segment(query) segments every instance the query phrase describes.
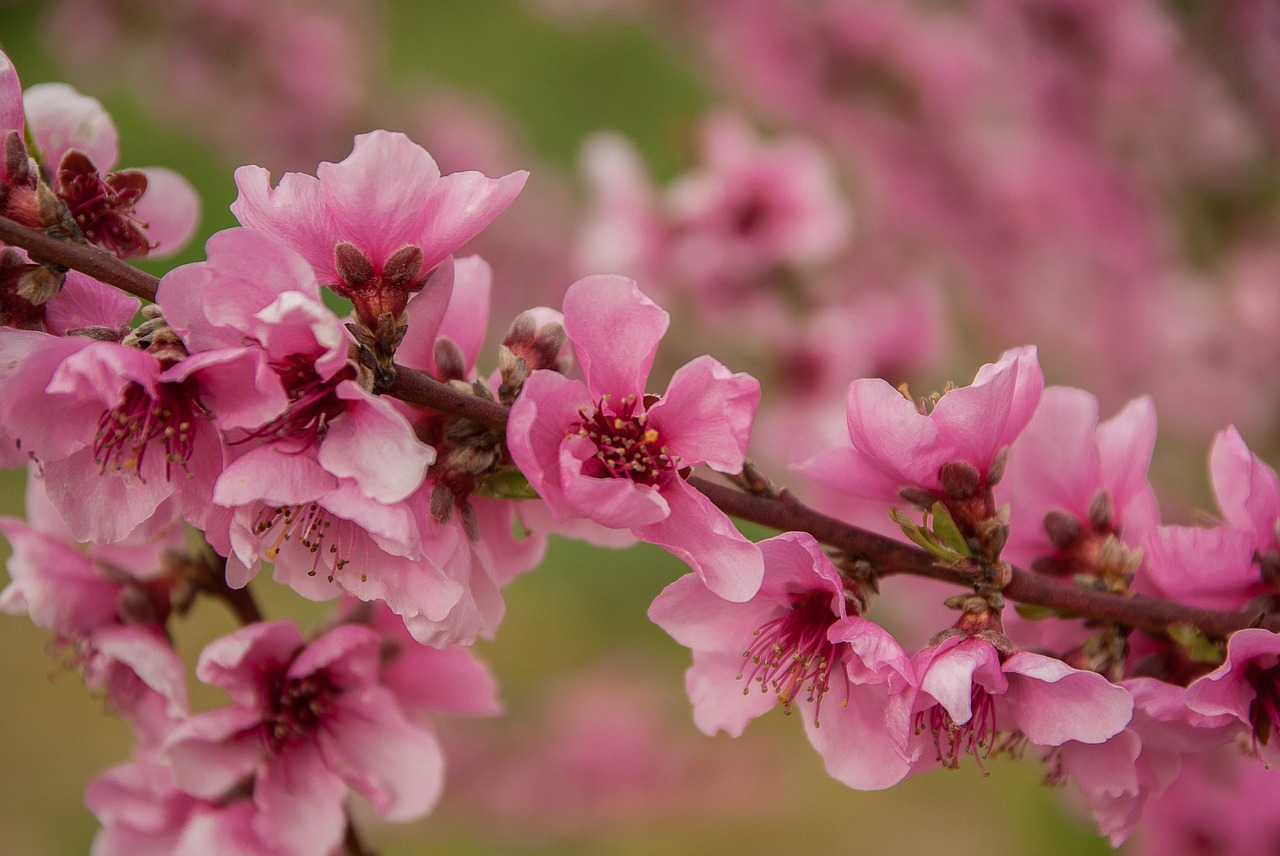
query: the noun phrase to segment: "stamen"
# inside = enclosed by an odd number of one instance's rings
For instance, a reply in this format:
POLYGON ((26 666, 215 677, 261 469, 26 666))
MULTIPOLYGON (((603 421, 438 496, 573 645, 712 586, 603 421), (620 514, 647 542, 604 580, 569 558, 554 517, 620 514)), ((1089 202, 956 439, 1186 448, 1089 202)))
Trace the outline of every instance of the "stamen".
POLYGON ((955 723, 950 714, 940 703, 915 715, 915 732, 919 734, 927 730, 932 732, 935 747, 938 753, 937 760, 949 769, 957 769, 961 755, 966 753, 972 756, 985 777, 988 773, 981 761, 990 756, 995 747, 998 730, 994 699, 987 691, 975 682, 971 687, 971 715, 968 721, 962 724, 955 723))
POLYGON ((142 470, 146 453, 152 441, 158 441, 164 447, 165 479, 171 481, 173 464, 185 469, 194 451, 195 420, 204 412, 189 383, 159 383, 154 399, 139 383, 130 383, 116 407, 101 414, 94 443, 94 461, 100 466, 100 473, 105 473, 109 467, 118 472, 127 471, 143 482, 142 470))
POLYGON ((570 434, 586 437, 596 445, 597 453, 584 464, 583 474, 595 477, 627 478, 641 484, 655 484, 666 479, 677 467, 678 459, 670 453, 669 447, 661 444, 659 431, 647 425, 647 413, 636 413, 637 399, 633 394, 623 398, 613 407, 607 395, 602 397, 597 408, 592 411, 580 410, 581 421, 570 428, 570 434))
POLYGON ((743 657, 747 662, 737 679, 747 678, 748 684, 742 692, 749 693, 753 684, 758 684, 761 692, 777 694, 788 715, 797 696, 804 692, 806 700, 814 703, 814 724, 818 727, 822 699, 830 688, 831 670, 837 659, 835 647, 827 638, 827 632, 835 618, 830 607, 830 594, 816 591, 795 596, 790 609, 769 621, 753 632, 753 638, 743 657))

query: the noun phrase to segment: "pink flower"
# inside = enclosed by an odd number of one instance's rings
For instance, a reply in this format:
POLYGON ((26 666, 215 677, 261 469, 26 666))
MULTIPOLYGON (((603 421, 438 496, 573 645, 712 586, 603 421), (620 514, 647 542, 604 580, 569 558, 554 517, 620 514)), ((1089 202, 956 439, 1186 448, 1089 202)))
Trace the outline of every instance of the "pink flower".
POLYGON ((250 165, 237 170, 236 179, 240 194, 231 207, 241 224, 271 235, 297 251, 311 264, 318 280, 354 302, 358 319, 372 331, 384 314, 398 320, 412 292, 421 290, 436 267, 501 213, 523 186, 527 173, 517 171, 497 180, 472 171, 442 176, 430 154, 402 134, 378 131, 357 136, 351 155, 339 163, 321 163, 316 176, 288 172, 273 189, 267 170, 250 165))
MULTIPOLYGON (((967 475, 963 499, 980 496, 997 482, 1003 468, 1003 454, 1029 422, 1042 394, 1043 379, 1033 346, 1007 351, 998 362, 981 367, 972 385, 948 390, 937 399, 916 403, 882 379, 859 379, 850 384, 846 414, 850 443, 821 453, 799 468, 845 501, 854 521, 883 531, 885 507, 904 505, 903 491, 945 499, 956 491, 943 480, 944 469, 957 468, 967 475)), ((994 504, 983 512, 994 514, 994 504)))
POLYGON ((759 384, 746 374, 732 374, 711 356, 700 357, 676 371, 665 397, 646 396, 645 384, 660 340, 670 321, 667 313, 642 294, 633 281, 620 277, 587 277, 570 286, 564 300, 564 326, 585 376, 585 384, 544 369, 531 374, 513 408, 507 438, 511 455, 558 521, 584 517, 614 529, 630 529, 638 538, 660 545, 688 563, 716 594, 737 601, 749 600, 758 590, 763 569, 758 549, 738 533, 727 517, 685 481, 679 471, 702 463, 725 473, 741 470, 750 425, 759 399, 759 384))
POLYGON ((1172 599, 1188 605, 1221 610, 1238 610, 1253 598, 1271 592, 1271 586, 1265 583, 1256 560, 1255 535, 1252 531, 1228 526, 1208 527, 1162 526, 1147 536, 1144 546, 1144 574, 1135 581, 1134 591, 1172 599))
POLYGON ((218 800, 245 782, 251 783, 256 810, 252 830, 268 844, 296 854, 328 853, 341 842, 344 825, 344 799, 348 785, 365 795, 384 819, 405 820, 425 815, 440 794, 443 758, 429 724, 409 717, 399 697, 380 681, 380 636, 367 628, 345 624, 307 645, 292 622, 275 622, 250 625, 210 644, 201 655, 196 673, 202 680, 226 689, 234 705, 197 715, 176 726, 164 746, 178 789, 201 799, 218 800))
MULTIPOLYGON (((1228 427, 1215 437, 1210 459, 1213 487, 1219 508, 1229 525, 1253 532, 1255 548, 1259 556, 1280 551, 1280 534, 1276 531, 1280 520, 1280 480, 1275 471, 1249 450, 1239 432, 1233 427, 1228 427)), ((1280 562, 1280 554, 1270 561, 1280 562)))
POLYGON ((1223 744, 1236 734, 1228 716, 1208 717, 1188 709, 1185 689, 1152 678, 1138 678, 1121 682, 1134 698, 1134 717, 1124 730, 1100 745, 1070 741, 1052 749, 1046 758, 1052 781, 1074 780, 1080 788, 1101 832, 1109 837, 1112 846, 1119 846, 1138 824, 1148 800, 1159 797, 1180 776, 1183 756, 1204 752, 1223 744))
MULTIPOLYGON (((1001 555, 1004 560, 1062 579, 1091 578, 1116 593, 1126 592, 1139 568, 1144 540, 1159 524, 1159 509, 1147 476, 1156 433, 1155 411, 1150 398, 1136 399, 1109 420, 1099 422, 1097 398, 1085 391, 1064 387, 1046 387, 1037 410, 1010 450, 1004 477, 995 491, 996 502, 1010 506, 1008 541, 1001 555)), ((1028 647, 1047 647, 1061 653, 1083 642, 1084 632, 1078 623, 1063 620, 1027 622, 1007 614, 1004 627, 1016 641, 1028 647)))
POLYGON ((1019 734, 1036 746, 1059 746, 1071 740, 1091 744, 1101 744, 1125 728, 1131 719, 1134 705, 1130 693, 1095 673, 1077 670, 1056 659, 1020 651, 1003 658, 990 641, 976 636, 952 635, 918 653, 912 661, 920 688, 914 708, 918 768, 927 769, 938 765, 956 768, 963 754, 970 754, 979 762, 997 748, 998 736, 1019 734), (936 752, 932 754, 924 747, 931 741, 936 752))
MULTIPOLYGON (((159 257, 175 254, 193 235, 199 215, 199 200, 191 184, 174 171, 160 167, 111 171, 118 156, 118 132, 99 101, 60 83, 37 84, 23 94, 18 92, 16 75, 6 56, 0 69, 0 134, 16 132, 20 141, 24 131, 35 141, 37 158, 51 180, 54 192, 65 205, 87 239, 123 258, 150 254, 159 257)), ((48 226, 37 218, 34 199, 12 185, 8 200, 0 200, 0 210, 33 227, 48 226)))
POLYGON ((162 552, 182 545, 182 531, 173 526, 163 538, 142 546, 91 546, 86 553, 71 542, 59 514, 45 497, 40 481, 33 477, 28 487, 30 524, 11 518, 0 518, 0 531, 9 541, 13 552, 6 565, 12 582, 0 593, 0 612, 27 613, 36 625, 54 632, 57 646, 65 648, 90 687, 104 691, 109 708, 127 719, 146 743, 157 743, 175 719, 187 713, 185 670, 164 630, 171 608, 171 581, 162 575, 162 552))
POLYGON ((159 759, 144 752, 132 762, 108 771, 90 782, 85 794, 85 804, 104 826, 93 839, 92 856, 227 856, 284 856, 284 851, 264 843, 252 827, 256 806, 247 797, 218 802, 197 799, 177 789, 174 784, 172 770, 159 759))
POLYGON ((1229 637, 1225 662, 1215 670, 1191 683, 1187 690, 1187 707, 1206 716, 1230 715, 1243 723, 1252 734, 1254 753, 1274 765, 1280 757, 1280 745, 1273 739, 1280 722, 1280 636, 1264 629, 1245 629, 1229 637))
POLYGON ((833 777, 856 789, 881 789, 897 783, 910 773, 912 757, 908 752, 911 707, 916 681, 909 658, 886 631, 848 610, 849 597, 839 573, 810 535, 792 532, 759 543, 765 562, 764 580, 757 594, 743 603, 732 603, 715 594, 697 575, 687 575, 666 588, 651 605, 649 618, 694 652, 686 683, 698 728, 710 735, 721 729, 739 737, 748 723, 780 702, 789 712, 793 704, 803 707, 806 732, 833 777))

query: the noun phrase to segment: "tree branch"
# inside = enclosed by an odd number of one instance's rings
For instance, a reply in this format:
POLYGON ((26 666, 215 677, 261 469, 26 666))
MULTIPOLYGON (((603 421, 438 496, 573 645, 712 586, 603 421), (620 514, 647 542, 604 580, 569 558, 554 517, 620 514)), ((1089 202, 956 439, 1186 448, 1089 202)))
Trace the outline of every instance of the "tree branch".
MULTIPOLYGON (((923 550, 862 529, 812 510, 784 489, 777 497, 755 495, 694 476, 688 482, 728 514, 778 530, 808 532, 819 541, 872 564, 880 576, 908 573, 966 586, 973 582, 967 574, 937 562, 923 550)), ((1063 613, 1114 622, 1161 634, 1170 624, 1189 623, 1201 629, 1209 637, 1221 639, 1238 630, 1258 626, 1280 633, 1280 615, 1262 615, 1199 609, 1156 598, 1141 596, 1124 597, 1093 591, 1015 568, 1011 582, 1002 591, 1009 600, 1047 607, 1063 613)), ((27 249, 33 257, 74 269, 140 297, 153 300, 160 280, 97 248, 67 243, 0 216, 0 240, 27 249)), ((505 427, 509 410, 502 405, 455 389, 418 370, 397 365, 395 379, 387 394, 402 400, 495 427, 505 427)), ((247 604, 230 603, 242 619, 253 616, 247 604)))
POLYGON ((53 237, 4 217, 0 217, 0 241, 26 249, 34 261, 54 263, 80 272, 146 300, 154 300, 159 283, 157 278, 94 246, 70 243, 53 237))

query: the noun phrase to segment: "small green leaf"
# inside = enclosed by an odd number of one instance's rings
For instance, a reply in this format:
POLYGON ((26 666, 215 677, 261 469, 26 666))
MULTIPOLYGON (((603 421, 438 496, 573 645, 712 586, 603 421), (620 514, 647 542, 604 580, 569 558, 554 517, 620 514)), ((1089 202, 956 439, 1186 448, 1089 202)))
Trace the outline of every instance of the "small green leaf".
POLYGON ((1022 603, 1018 603, 1013 605, 1016 613, 1025 620, 1038 621, 1059 617, 1062 613, 1049 607, 1039 605, 1022 603))
POLYGON ((973 557, 973 553, 946 506, 940 501, 935 503, 930 510, 933 520, 932 530, 938 541, 964 557, 973 557))
POLYGON ((1212 643, 1199 628, 1192 624, 1183 622, 1169 625, 1166 629, 1169 636, 1186 651, 1187 655, 1195 662, 1218 664, 1222 662, 1222 656, 1217 646, 1212 643))
POLYGON ((476 496, 487 498, 508 499, 538 499, 538 493, 532 488, 527 479, 518 469, 508 469, 501 471, 487 479, 478 486, 473 493, 476 496))
POLYGON ((889 510, 890 517, 899 525, 906 537, 939 560, 952 564, 964 558, 949 547, 939 542, 933 533, 923 528, 912 520, 909 516, 895 508, 889 510))

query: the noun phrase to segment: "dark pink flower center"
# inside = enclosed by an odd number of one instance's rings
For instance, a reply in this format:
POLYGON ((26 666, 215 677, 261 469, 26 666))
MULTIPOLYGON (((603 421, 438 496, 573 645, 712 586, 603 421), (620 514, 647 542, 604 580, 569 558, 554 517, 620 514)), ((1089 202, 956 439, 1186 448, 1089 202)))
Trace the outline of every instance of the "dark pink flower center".
POLYGON ((279 678, 273 682, 268 695, 268 712, 263 725, 265 738, 271 753, 276 753, 287 744, 315 733, 321 727, 333 708, 333 702, 340 693, 323 671, 299 678, 279 678))
POLYGON ((142 481, 142 467, 147 450, 155 442, 163 447, 166 479, 172 479, 171 467, 176 464, 185 468, 193 453, 196 422, 203 412, 191 384, 185 381, 180 383, 158 383, 154 397, 139 383, 130 383, 126 388, 119 403, 100 417, 94 444, 94 459, 103 474, 109 468, 133 473, 142 481))
POLYGON ((121 258, 144 255, 152 248, 145 234, 148 224, 135 217, 135 206, 147 190, 146 174, 135 170, 123 170, 103 177, 88 157, 73 149, 64 156, 58 170, 55 194, 65 203, 88 241, 105 248, 121 258))
POLYGON ((647 424, 647 412, 636 413, 638 403, 635 396, 629 395, 613 406, 606 395, 594 411, 580 410, 581 422, 570 429, 570 436, 577 435, 590 439, 596 446, 596 454, 583 463, 583 475, 600 478, 627 478, 638 483, 652 485, 666 480, 675 469, 678 460, 662 442, 658 431, 647 424))
POLYGON ((835 618, 831 608, 831 594, 813 590, 793 597, 790 609, 754 630, 751 644, 742 656, 748 661, 738 679, 748 678, 749 684, 744 693, 750 692, 750 683, 758 684, 762 692, 775 692, 789 714, 794 699, 803 692, 807 701, 815 702, 814 721, 817 726, 822 698, 830 687, 830 673, 837 656, 835 645, 828 640, 827 633, 835 618))
POLYGON ((270 365, 279 377, 290 401, 286 411, 269 423, 253 431, 245 439, 293 440, 299 442, 304 449, 320 441, 326 432, 330 422, 345 411, 346 402, 337 395, 336 388, 342 381, 356 378, 355 371, 349 364, 329 378, 321 378, 315 369, 314 358, 299 353, 283 359, 271 361, 270 365))
MULTIPOLYGON (((321 566, 332 567, 334 571, 341 571, 349 564, 354 545, 357 527, 351 521, 335 516, 316 503, 302 505, 266 507, 259 511, 252 530, 259 538, 271 537, 271 543, 263 552, 264 558, 274 561, 286 543, 294 541, 313 556, 313 566, 307 575, 316 576, 321 566)), ((328 573, 328 581, 333 582, 333 574, 328 573)))
POLYGON ((962 754, 972 755, 981 770, 983 759, 990 755, 995 745, 998 729, 994 697, 976 682, 971 685, 971 716, 964 724, 957 724, 941 703, 916 713, 915 728, 917 734, 930 730, 938 753, 937 758, 943 765, 951 769, 957 769, 962 754))
POLYGON ((1250 661, 1245 671, 1246 680, 1255 689, 1255 695, 1250 704, 1249 716, 1253 734, 1253 743, 1256 754, 1258 746, 1268 744, 1277 725, 1280 725, 1280 665, 1274 665, 1269 668, 1263 666, 1256 661, 1250 661))

